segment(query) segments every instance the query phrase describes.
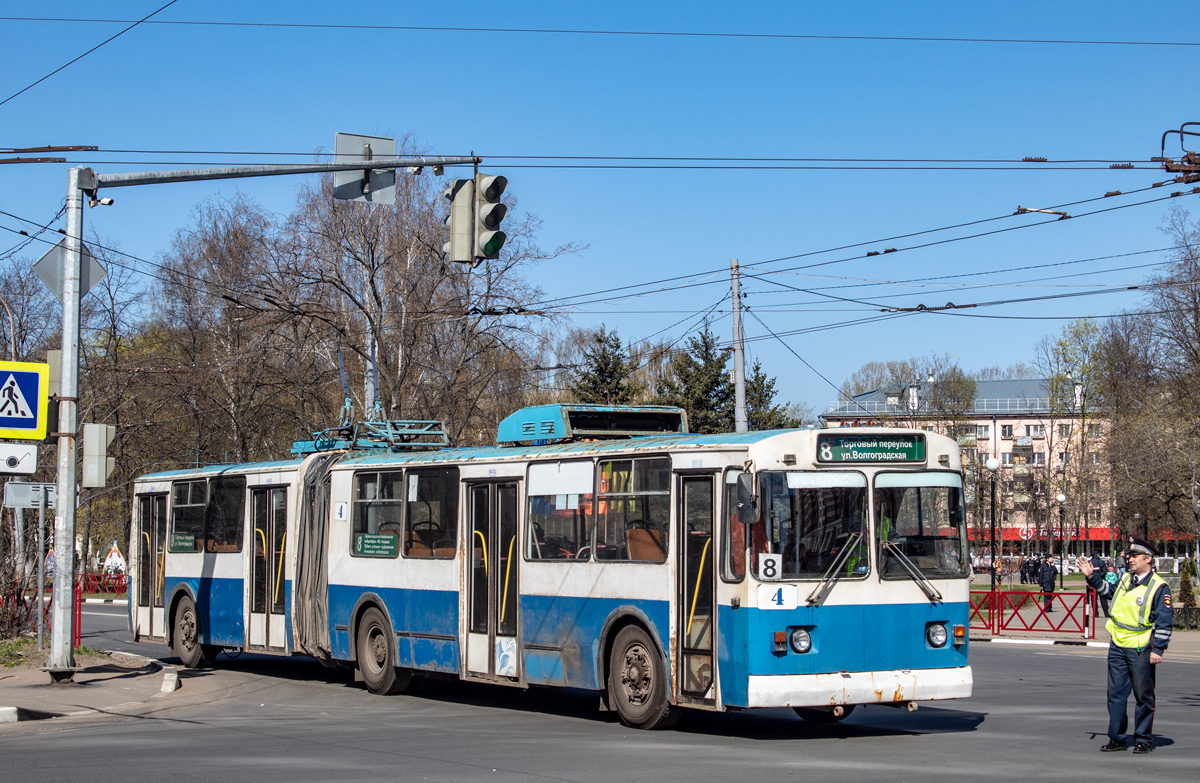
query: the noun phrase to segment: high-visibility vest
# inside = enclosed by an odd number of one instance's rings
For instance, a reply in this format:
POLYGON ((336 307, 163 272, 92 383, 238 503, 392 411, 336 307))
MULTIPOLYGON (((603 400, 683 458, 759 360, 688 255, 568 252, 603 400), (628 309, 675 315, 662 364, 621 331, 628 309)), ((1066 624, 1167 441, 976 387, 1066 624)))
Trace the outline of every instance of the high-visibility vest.
POLYGON ((1114 644, 1123 648, 1141 648, 1148 645, 1154 628, 1149 622, 1151 607, 1159 589, 1166 586, 1166 582, 1155 572, 1151 572, 1150 577, 1145 584, 1131 586, 1135 577, 1130 572, 1122 576, 1110 602, 1109 617, 1106 628, 1114 644))

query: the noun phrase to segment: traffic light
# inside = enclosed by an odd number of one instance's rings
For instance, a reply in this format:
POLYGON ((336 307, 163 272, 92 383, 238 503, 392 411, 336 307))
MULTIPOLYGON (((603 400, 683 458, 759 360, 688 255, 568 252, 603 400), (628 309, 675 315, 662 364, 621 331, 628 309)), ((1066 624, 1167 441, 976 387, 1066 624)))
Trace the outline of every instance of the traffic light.
POLYGON ((458 263, 468 263, 474 265, 475 261, 472 244, 474 232, 474 198, 475 184, 473 180, 461 180, 457 179, 450 182, 443 190, 443 196, 451 202, 450 209, 444 223, 449 227, 449 241, 444 244, 443 251, 447 260, 458 263))
POLYGON ((107 455, 109 445, 114 438, 116 429, 114 425, 92 424, 83 424, 83 457, 81 486, 96 488, 105 487, 107 478, 115 467, 115 459, 107 455))
POLYGON ((475 234, 474 257, 478 259, 491 259, 497 257, 507 237, 499 228, 507 212, 507 208, 499 201, 509 182, 504 176, 478 173, 475 179, 475 234))

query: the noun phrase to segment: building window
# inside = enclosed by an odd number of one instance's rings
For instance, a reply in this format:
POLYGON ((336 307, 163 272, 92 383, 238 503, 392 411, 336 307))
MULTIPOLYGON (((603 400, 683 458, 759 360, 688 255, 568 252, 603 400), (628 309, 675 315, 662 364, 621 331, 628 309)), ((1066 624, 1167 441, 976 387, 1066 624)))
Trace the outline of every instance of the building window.
POLYGON ((1058 424, 1058 436, 1061 438, 1067 438, 1070 436, 1071 428, 1071 424, 1058 424))
POLYGON ((1088 520, 1090 524, 1094 526, 1103 524, 1102 511, 1099 509, 1089 509, 1088 514, 1088 520))
POLYGON ((1098 452, 1092 452, 1090 455, 1090 461, 1092 465, 1101 465, 1101 454, 1098 452))
POLYGON ((986 439, 990 437, 990 425, 986 424, 976 425, 976 437, 979 439, 986 439))
POLYGON ((1032 454, 1032 464, 1037 465, 1046 465, 1046 453, 1041 451, 1037 451, 1032 454))
POLYGON ((978 449, 975 453, 976 457, 976 461, 980 464, 985 464, 989 457, 988 451, 983 449, 978 449))
POLYGON ((1001 460, 1003 465, 1009 466, 1013 465, 1013 454, 1010 452, 1005 452, 1001 454, 1001 460))
POLYGON ((1087 425, 1087 433, 1089 437, 1098 437, 1101 433, 1101 425, 1097 423, 1087 425))
POLYGON ((1100 481, 1094 479, 1089 481, 1088 486, 1088 491, 1090 495, 1098 495, 1100 492, 1100 481))
POLYGON ((1034 424, 1030 425, 1026 425, 1026 435, 1030 437, 1041 438, 1045 438, 1045 426, 1042 424, 1034 424))
POLYGON ((1001 437, 1007 439, 1012 439, 1013 435, 1013 425, 1000 425, 1001 437))
POLYGON ((1028 462, 1029 453, 1021 452, 1014 452, 1012 455, 1012 461, 1014 465, 1026 465, 1028 462))
POLYGON ((1064 451, 1059 453, 1058 458, 1058 465, 1060 469, 1070 463, 1070 452, 1064 451))

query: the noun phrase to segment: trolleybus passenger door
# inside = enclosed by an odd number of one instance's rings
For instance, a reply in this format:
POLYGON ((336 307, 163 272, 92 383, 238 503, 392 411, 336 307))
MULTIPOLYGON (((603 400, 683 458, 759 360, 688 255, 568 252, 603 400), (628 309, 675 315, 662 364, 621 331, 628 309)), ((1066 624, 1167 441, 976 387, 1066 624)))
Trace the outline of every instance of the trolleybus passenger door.
POLYGON ((246 644, 256 648, 283 649, 285 645, 284 610, 284 555, 286 544, 287 490, 283 487, 253 489, 252 508, 253 523, 251 527, 246 579, 249 585, 249 594, 247 626, 249 637, 246 644))
POLYGON ((469 484, 470 545, 466 548, 468 564, 466 610, 468 625, 466 667, 469 675, 493 679, 514 679, 518 678, 517 629, 517 597, 520 548, 516 546, 518 498, 518 485, 514 482, 469 484))
POLYGON ((135 630, 136 636, 158 639, 165 639, 164 594, 164 578, 166 547, 167 509, 167 494, 138 495, 137 553, 135 630))
POLYGON ((678 621, 677 682, 678 696, 687 701, 715 701, 714 676, 715 662, 714 653, 716 614, 714 595, 714 574, 715 552, 714 529, 716 492, 714 476, 685 475, 679 478, 679 534, 675 539, 680 543, 677 561, 678 577, 677 615, 678 621))

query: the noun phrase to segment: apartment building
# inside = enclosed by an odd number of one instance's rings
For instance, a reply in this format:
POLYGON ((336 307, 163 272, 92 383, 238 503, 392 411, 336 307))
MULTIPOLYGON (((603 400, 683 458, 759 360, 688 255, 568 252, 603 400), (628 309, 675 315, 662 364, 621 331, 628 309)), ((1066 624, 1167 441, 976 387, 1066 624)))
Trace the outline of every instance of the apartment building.
POLYGON ((975 398, 935 408, 932 381, 900 390, 870 392, 833 403, 821 417, 827 427, 866 425, 906 426, 951 435, 957 439, 964 456, 965 499, 970 537, 984 547, 991 537, 991 482, 995 480, 997 539, 1002 540, 1005 553, 1080 553, 1094 551, 1111 554, 1119 520, 1115 516, 1108 465, 1103 450, 1106 423, 1100 410, 1090 410, 1079 391, 1070 405, 1053 405, 1047 382, 1041 379, 975 381, 975 398), (985 467, 992 456, 1000 463, 994 474, 985 467))

